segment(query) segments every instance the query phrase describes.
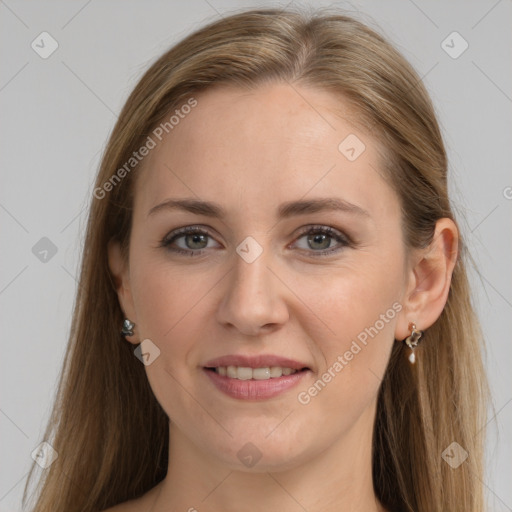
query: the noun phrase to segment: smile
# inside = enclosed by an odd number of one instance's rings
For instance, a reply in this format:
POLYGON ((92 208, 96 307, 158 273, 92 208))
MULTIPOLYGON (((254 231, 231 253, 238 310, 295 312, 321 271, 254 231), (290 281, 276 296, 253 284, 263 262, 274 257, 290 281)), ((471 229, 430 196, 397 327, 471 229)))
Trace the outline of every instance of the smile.
POLYGON ((254 355, 240 354, 233 354, 220 357, 207 361, 202 368, 203 372, 216 389, 229 397, 241 400, 263 400, 278 396, 298 384, 306 375, 313 373, 306 363, 284 357, 279 355, 265 354, 254 355))

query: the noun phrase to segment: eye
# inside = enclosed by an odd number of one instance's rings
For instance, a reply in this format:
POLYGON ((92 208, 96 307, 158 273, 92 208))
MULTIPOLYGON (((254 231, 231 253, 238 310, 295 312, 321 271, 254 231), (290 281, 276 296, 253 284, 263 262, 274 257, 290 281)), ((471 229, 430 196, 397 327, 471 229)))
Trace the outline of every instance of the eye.
POLYGON ((202 254, 202 250, 212 248, 209 242, 213 240, 208 231, 194 226, 188 226, 172 232, 161 241, 160 246, 164 247, 173 252, 193 256, 202 254), (172 247, 174 243, 178 247, 172 247), (181 245, 177 242, 180 241, 181 245))
POLYGON ((351 241, 347 236, 336 230, 328 226, 307 226, 302 230, 301 235, 297 240, 296 245, 300 240, 305 239, 305 246, 299 247, 301 249, 312 253, 313 256, 321 256, 333 254, 348 246, 352 245, 351 241), (333 248, 333 240, 338 243, 333 248))
MULTIPOLYGON (((302 251, 308 252, 315 257, 331 255, 339 251, 348 246, 352 246, 352 242, 350 238, 342 233, 328 226, 315 225, 313 226, 307 226, 302 229, 294 244, 302 251), (301 247, 299 242, 305 238, 305 245, 301 247)), ((178 229, 170 233, 160 242, 160 246, 175 253, 193 256, 198 256, 202 254, 204 250, 214 248, 209 242, 215 242, 208 231, 196 226, 188 226, 178 229)))

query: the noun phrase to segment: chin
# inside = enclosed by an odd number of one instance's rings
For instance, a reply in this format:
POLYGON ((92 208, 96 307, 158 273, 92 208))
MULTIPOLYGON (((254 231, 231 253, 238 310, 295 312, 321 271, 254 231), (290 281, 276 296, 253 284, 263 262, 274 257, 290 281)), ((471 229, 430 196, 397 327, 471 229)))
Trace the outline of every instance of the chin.
POLYGON ((299 442, 293 437, 284 440, 282 436, 275 439, 265 438, 265 433, 258 436, 235 436, 229 441, 227 446, 222 443, 213 455, 224 465, 233 470, 251 473, 276 472, 285 471, 301 465, 307 461, 309 450, 305 449, 306 445, 304 441, 299 442))

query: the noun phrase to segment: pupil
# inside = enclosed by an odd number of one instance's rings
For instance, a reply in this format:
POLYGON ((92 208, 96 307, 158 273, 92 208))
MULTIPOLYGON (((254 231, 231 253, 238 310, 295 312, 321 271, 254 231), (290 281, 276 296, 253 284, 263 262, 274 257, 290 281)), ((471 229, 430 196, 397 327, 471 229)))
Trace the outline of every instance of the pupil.
POLYGON ((205 246, 204 241, 205 235, 201 234, 195 234, 191 235, 188 235, 187 240, 187 241, 191 241, 189 240, 192 239, 192 247, 187 243, 190 249, 191 248, 204 248, 205 246), (195 247, 194 244, 197 243, 201 244, 201 242, 204 244, 199 247, 195 247))
POLYGON ((318 248, 323 249, 325 249, 329 247, 330 243, 330 239, 324 234, 317 234, 311 237, 313 239, 313 243, 320 243, 320 245, 323 241, 324 243, 321 247, 318 248))

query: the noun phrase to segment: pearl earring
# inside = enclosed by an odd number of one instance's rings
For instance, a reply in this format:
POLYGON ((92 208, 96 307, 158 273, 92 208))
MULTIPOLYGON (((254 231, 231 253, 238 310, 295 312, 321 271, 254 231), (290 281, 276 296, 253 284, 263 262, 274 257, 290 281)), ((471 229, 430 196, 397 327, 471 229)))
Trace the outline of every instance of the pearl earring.
POLYGON ((424 331, 416 330, 416 323, 411 323, 410 328, 412 329, 411 333, 408 337, 403 340, 406 345, 410 348, 411 352, 408 357, 411 364, 414 364, 416 360, 416 357, 414 353, 414 348, 416 348, 419 343, 424 331))

